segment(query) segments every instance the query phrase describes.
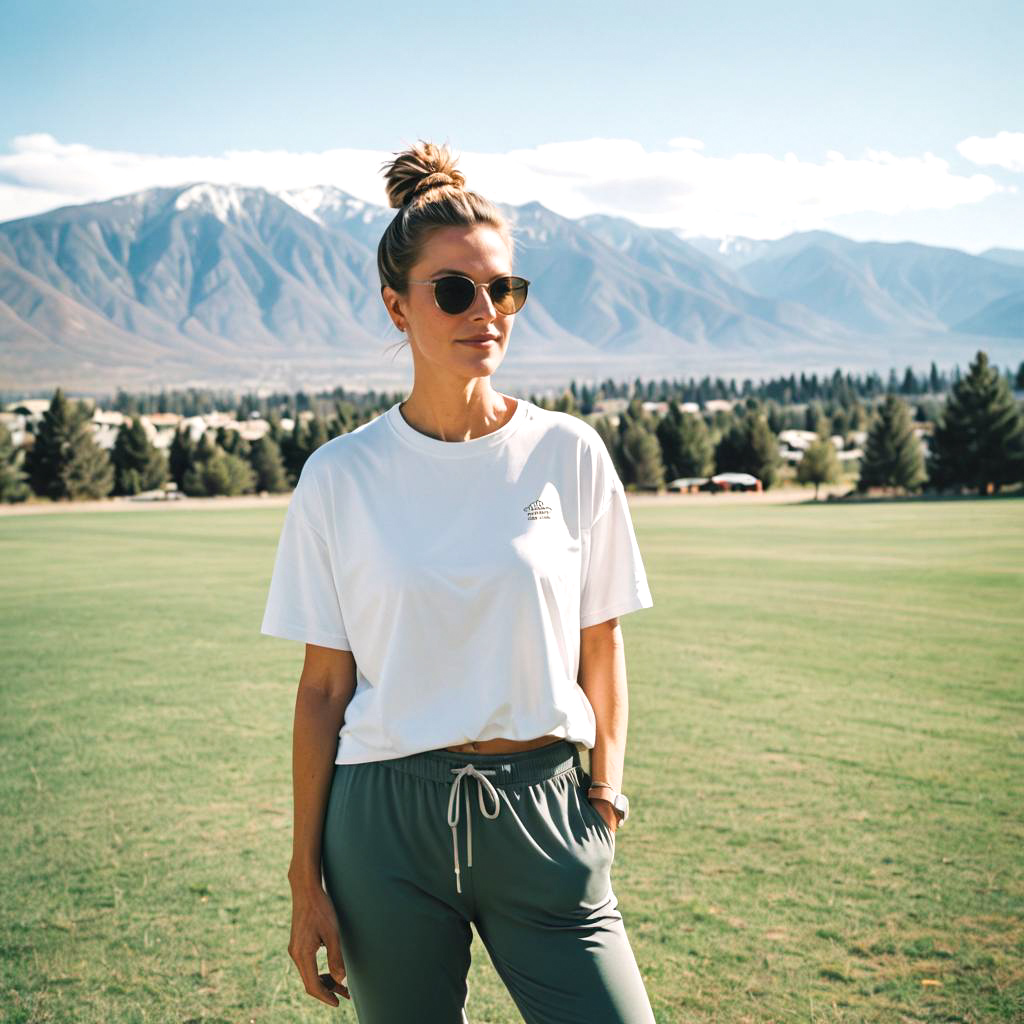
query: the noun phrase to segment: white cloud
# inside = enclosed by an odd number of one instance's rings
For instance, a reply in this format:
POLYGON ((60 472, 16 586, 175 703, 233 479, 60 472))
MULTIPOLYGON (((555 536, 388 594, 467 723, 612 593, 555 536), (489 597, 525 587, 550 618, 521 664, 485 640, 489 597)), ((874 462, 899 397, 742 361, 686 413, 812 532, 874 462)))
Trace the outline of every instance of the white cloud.
POLYGON ((40 134, 15 137, 9 155, 0 155, 0 220, 50 209, 58 205, 106 199, 154 187, 197 182, 259 186, 277 190, 330 183, 383 206, 387 202, 379 167, 391 154, 367 150, 337 149, 316 153, 293 153, 285 151, 229 151, 219 156, 163 156, 97 149, 83 145, 62 143, 49 134, 40 134))
MULTIPOLYGON (((666 149, 649 151, 633 140, 596 138, 547 144, 495 154, 455 151, 470 188, 511 205, 535 200, 570 218, 600 212, 623 216, 649 226, 682 228, 687 234, 779 237, 793 231, 829 227, 829 218, 858 213, 898 214, 906 211, 937 210, 978 202, 1007 189, 985 174, 960 175, 951 171, 949 163, 933 154, 898 156, 874 149, 852 158, 830 149, 819 162, 800 159, 790 151, 781 158, 765 153, 739 153, 724 157, 708 156, 701 140, 681 136, 669 140, 666 149)), ((0 221, 69 203, 109 198, 146 188, 198 181, 262 186, 277 190, 330 183, 372 203, 387 204, 380 164, 393 157, 391 152, 337 148, 313 154, 278 151, 230 151, 218 156, 164 156, 102 150, 58 141, 48 134, 14 138, 9 155, 0 155, 0 221)))
POLYGON ((960 154, 968 160, 979 165, 996 166, 1012 171, 1024 173, 1024 132, 999 131, 996 136, 990 137, 971 136, 958 143, 956 148, 960 154))

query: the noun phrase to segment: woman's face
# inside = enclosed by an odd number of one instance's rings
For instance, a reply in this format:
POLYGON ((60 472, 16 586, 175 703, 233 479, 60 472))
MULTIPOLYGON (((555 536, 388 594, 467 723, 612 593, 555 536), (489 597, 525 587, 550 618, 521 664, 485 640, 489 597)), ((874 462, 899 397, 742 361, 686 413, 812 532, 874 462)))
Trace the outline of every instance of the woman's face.
MULTIPOLYGON (((473 303, 464 313, 450 315, 437 308, 431 285, 409 283, 405 298, 387 286, 381 294, 395 325, 406 332, 414 352, 414 362, 427 361, 432 369, 453 373, 463 378, 492 374, 500 364, 506 352, 515 314, 504 315, 496 310, 486 289, 478 288, 473 303), (465 340, 481 336, 491 339, 485 344, 468 344, 465 340)), ((494 228, 482 225, 468 227, 447 227, 435 229, 424 246, 419 261, 411 268, 410 279, 429 280, 449 272, 458 272, 479 283, 489 283, 496 278, 512 274, 510 255, 503 236, 494 228)))

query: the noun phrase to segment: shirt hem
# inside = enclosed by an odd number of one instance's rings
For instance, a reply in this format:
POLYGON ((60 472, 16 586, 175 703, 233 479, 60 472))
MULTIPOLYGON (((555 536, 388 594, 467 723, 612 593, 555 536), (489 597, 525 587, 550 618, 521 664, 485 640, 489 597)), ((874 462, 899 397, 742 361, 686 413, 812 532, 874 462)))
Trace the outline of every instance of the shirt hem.
POLYGON ((346 637, 326 632, 310 631, 308 627, 302 627, 285 623, 262 625, 260 632, 264 635, 341 650, 352 652, 351 644, 346 637))
POLYGON ((653 606, 653 599, 649 593, 637 592, 628 599, 608 605, 601 609, 589 613, 585 616, 581 615, 580 624, 581 629, 639 610, 653 606))
MULTIPOLYGON (((438 750, 450 744, 441 743, 439 746, 418 751, 410 751, 396 752, 391 749, 385 751, 374 748, 370 748, 361 743, 353 742, 351 738, 345 744, 345 738, 340 736, 333 764, 358 764, 393 760, 432 750, 438 750), (358 748, 354 754, 350 751, 345 753, 344 758, 342 748, 345 746, 358 748)), ((570 743, 576 747, 581 753, 592 749, 585 740, 563 737, 570 743)), ((458 741, 453 741, 453 745, 458 741)))

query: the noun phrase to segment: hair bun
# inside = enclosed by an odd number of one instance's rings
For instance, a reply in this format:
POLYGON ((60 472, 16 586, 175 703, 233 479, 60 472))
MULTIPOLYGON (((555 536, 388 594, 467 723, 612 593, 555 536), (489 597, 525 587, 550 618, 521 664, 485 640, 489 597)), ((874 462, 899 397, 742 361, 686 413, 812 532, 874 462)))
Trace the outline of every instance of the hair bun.
POLYGON ((413 190, 411 194, 413 198, 431 189, 447 185, 457 185, 451 174, 443 171, 435 171, 424 178, 413 190))
POLYGON ((465 184, 465 177, 455 166, 456 160, 446 145, 439 147, 432 143, 421 140, 400 154, 392 161, 384 163, 382 169, 386 177, 386 187, 390 207, 399 208, 435 189, 450 187, 461 189, 465 184))

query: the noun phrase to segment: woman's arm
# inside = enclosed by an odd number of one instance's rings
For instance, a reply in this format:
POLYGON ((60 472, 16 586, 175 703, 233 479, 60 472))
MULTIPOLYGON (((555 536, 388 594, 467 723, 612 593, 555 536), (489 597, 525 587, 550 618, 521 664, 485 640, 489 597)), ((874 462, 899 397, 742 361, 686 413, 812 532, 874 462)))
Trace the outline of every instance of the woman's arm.
POLYGON ((327 983, 333 978, 336 989, 349 999, 349 993, 341 983, 345 975, 336 913, 322 885, 321 848, 324 819, 337 749, 338 733, 355 688, 355 663, 352 653, 308 644, 296 699, 293 733, 293 779, 294 813, 293 851, 288 876, 292 891, 293 915, 289 952, 300 972, 307 993, 332 1006, 340 1005, 327 983), (318 976, 316 957, 321 944, 327 948, 329 976, 318 976))
MULTIPOLYGON (((628 717, 628 699, 624 645, 618 617, 581 629, 581 648, 579 682, 594 710, 596 721, 596 743, 590 754, 590 774, 592 778, 606 782, 621 792, 628 717)), ((618 817, 610 801, 595 797, 591 801, 613 832, 618 829, 618 817)))

